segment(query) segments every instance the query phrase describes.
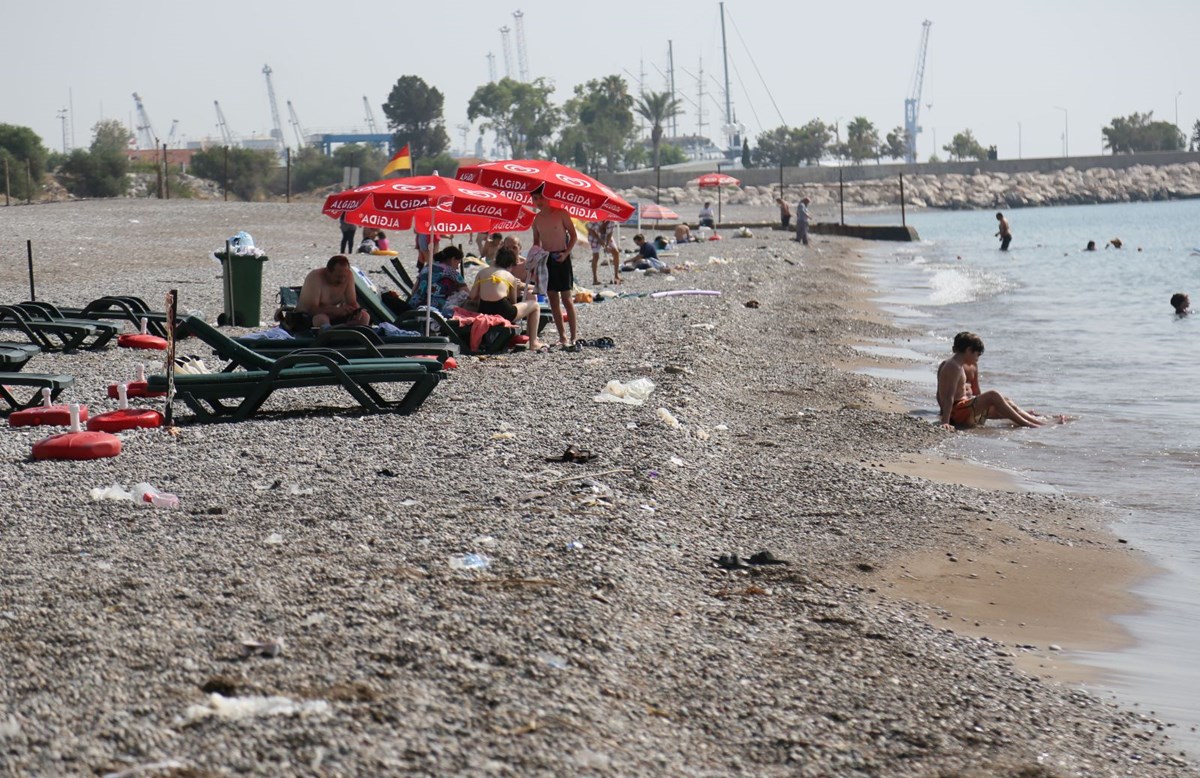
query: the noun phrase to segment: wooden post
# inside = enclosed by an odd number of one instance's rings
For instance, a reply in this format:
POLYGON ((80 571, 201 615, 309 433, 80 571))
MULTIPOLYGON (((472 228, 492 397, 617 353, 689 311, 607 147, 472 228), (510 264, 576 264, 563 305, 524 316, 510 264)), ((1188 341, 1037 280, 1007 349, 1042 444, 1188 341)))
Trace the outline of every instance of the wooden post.
POLYGON ((170 200, 169 177, 168 147, 166 143, 164 143, 162 148, 163 154, 163 164, 162 162, 165 199, 170 200))
POLYGON ((899 173, 900 193, 900 200, 902 219, 902 226, 906 226, 905 195, 903 173, 899 173))

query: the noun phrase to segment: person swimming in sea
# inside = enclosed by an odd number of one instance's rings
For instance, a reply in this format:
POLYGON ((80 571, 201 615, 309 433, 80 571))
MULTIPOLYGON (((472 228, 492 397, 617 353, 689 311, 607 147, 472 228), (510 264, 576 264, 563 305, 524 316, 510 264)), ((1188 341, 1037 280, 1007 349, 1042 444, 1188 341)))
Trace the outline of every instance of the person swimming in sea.
POLYGON ((1096 246, 1096 242, 1093 240, 1089 240, 1084 250, 1085 251, 1092 252, 1097 250, 1096 246))
POLYGON ((1190 315, 1190 298, 1186 293, 1178 292, 1171 296, 1170 303, 1174 310, 1176 315, 1181 317, 1190 315))

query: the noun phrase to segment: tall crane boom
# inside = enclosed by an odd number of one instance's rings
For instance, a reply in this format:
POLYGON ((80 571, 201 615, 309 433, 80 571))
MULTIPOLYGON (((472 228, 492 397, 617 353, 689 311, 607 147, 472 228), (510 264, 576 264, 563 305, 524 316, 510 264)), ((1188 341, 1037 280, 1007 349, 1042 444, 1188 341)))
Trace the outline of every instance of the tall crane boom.
POLYGON ((286 103, 290 121, 293 128, 297 141, 297 145, 298 149, 303 148, 306 144, 307 133, 304 130, 290 99, 286 103))
POLYGON ((513 73, 512 64, 512 49, 510 39, 510 29, 507 25, 499 28, 502 41, 502 50, 504 62, 506 78, 512 78, 513 73))
POLYGON ((526 82, 530 81, 523 19, 524 15, 522 11, 518 10, 513 13, 516 38, 517 57, 519 78, 521 82, 526 82))
POLYGON ((905 128, 906 162, 910 164, 916 162, 916 144, 917 136, 922 130, 919 124, 920 106, 922 96, 929 36, 932 22, 926 19, 922 24, 922 34, 911 86, 909 96, 905 101, 905 128))
POLYGON ((226 120, 218 101, 214 100, 214 105, 218 120, 218 125, 224 145, 231 147, 236 146, 235 137, 226 120))
POLYGON ((138 119, 138 123, 136 127, 138 148, 142 149, 156 148, 157 136, 153 129, 151 122, 139 94, 135 92, 132 96, 135 102, 138 119))
POLYGON ((378 128, 368 97, 364 95, 362 99, 363 99, 365 114, 365 119, 368 131, 371 134, 378 134, 378 128))
POLYGON ((489 83, 493 83, 497 80, 496 75, 496 69, 495 56, 493 52, 488 52, 486 55, 488 66, 489 83))
POLYGON ((265 65, 262 71, 265 76, 273 124, 273 128, 271 132, 271 137, 274 138, 279 149, 282 150, 285 146, 283 130, 272 80, 271 76, 273 72, 269 65, 265 65))

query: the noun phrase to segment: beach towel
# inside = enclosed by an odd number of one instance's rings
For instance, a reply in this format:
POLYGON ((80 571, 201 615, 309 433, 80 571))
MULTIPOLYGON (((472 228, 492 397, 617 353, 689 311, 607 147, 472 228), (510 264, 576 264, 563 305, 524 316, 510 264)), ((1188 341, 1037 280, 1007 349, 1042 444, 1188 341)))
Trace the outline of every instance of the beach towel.
POLYGON ((477 351, 484 337, 493 326, 503 326, 515 328, 514 324, 501 316, 493 314, 484 314, 473 312, 460 308, 455 308, 453 320, 462 326, 470 326, 469 346, 471 351, 477 351))
POLYGON ((535 245, 528 251, 526 266, 528 280, 535 285, 537 294, 546 296, 548 283, 548 268, 549 252, 540 246, 535 245))

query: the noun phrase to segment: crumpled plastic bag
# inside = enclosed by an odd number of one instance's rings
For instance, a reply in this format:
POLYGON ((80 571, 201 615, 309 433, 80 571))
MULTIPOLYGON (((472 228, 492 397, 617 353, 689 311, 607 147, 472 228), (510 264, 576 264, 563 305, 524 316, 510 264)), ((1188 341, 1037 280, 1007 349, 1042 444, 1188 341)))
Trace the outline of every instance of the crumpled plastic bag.
POLYGON ((187 707, 185 717, 192 721, 210 717, 235 720, 261 716, 323 714, 330 712, 329 702, 321 700, 313 700, 298 702, 286 697, 225 697, 217 693, 211 693, 207 705, 194 705, 187 707))
POLYGON ((131 491, 126 491, 120 484, 115 483, 110 486, 103 488, 94 488, 90 490, 90 496, 93 501, 113 500, 116 501, 133 501, 134 497, 131 491))
POLYGON ((650 379, 642 377, 628 383, 612 380, 607 383, 598 395, 593 398, 595 402, 613 402, 634 405, 642 405, 655 389, 655 385, 650 379))

